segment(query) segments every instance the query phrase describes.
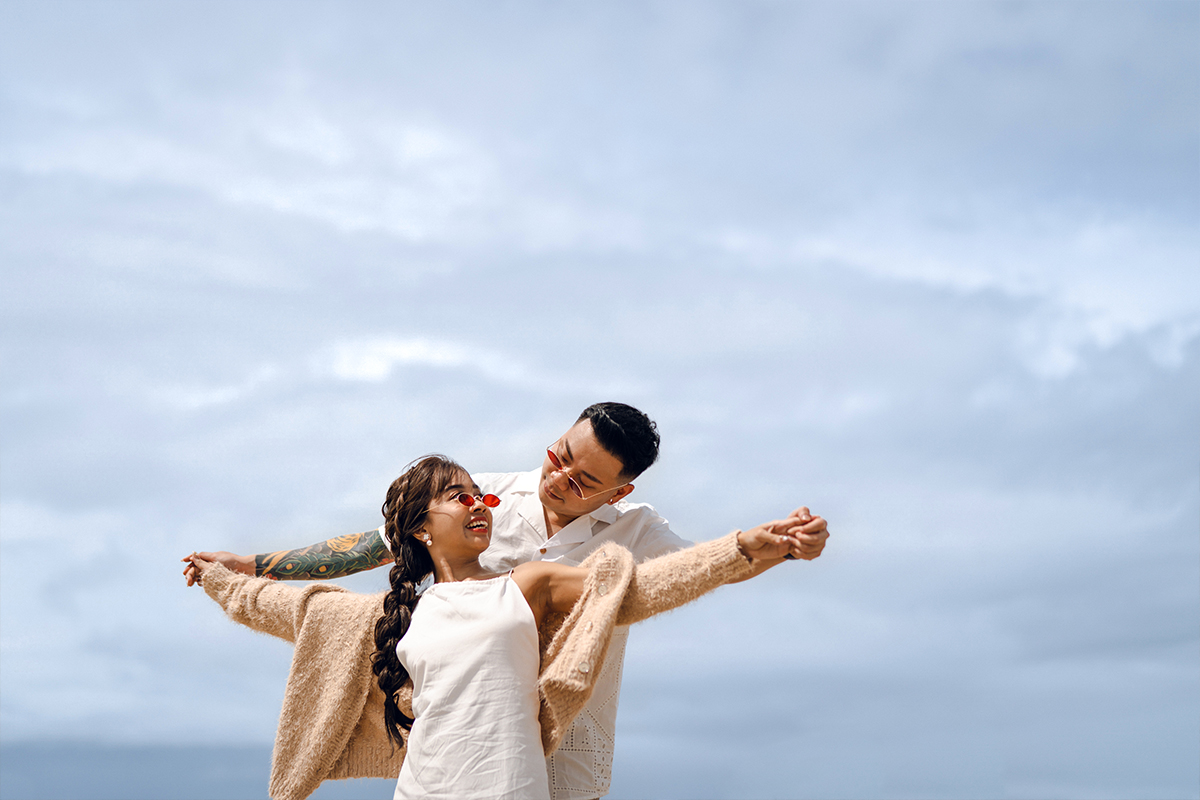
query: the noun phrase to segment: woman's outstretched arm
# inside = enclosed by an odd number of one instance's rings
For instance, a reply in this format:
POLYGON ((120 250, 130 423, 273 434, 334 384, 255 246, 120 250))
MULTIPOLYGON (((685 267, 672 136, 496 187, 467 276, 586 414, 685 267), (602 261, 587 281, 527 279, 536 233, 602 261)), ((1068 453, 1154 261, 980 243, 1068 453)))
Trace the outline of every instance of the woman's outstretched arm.
MULTIPOLYGON (((248 575, 275 579, 310 580, 337 578, 391 563, 393 558, 378 529, 366 532, 336 537, 301 548, 245 556, 223 551, 198 553, 203 559, 220 563, 232 571, 248 575)), ((189 586, 196 582, 195 568, 189 562, 183 571, 189 586)))
POLYGON ((266 581, 253 580, 248 576, 225 569, 217 562, 206 559, 200 554, 192 554, 185 558, 194 567, 197 581, 224 610, 231 619, 250 628, 294 642, 303 619, 303 610, 310 597, 317 593, 339 592, 349 595, 342 587, 335 584, 316 584, 305 587, 293 587, 266 581))
MULTIPOLYGON (((788 557, 812 559, 815 539, 823 546, 826 535, 824 519, 810 516, 807 509, 800 509, 786 519, 765 523, 737 533, 736 546, 749 563, 750 571, 733 582, 756 576, 788 557)), ((588 569, 550 562, 529 562, 514 569, 513 576, 527 599, 539 627, 549 611, 569 613, 582 594, 588 569)), ((654 559, 642 566, 653 571, 654 559)), ((663 555, 664 564, 673 557, 663 555)))
POLYGON ((803 559, 803 538, 818 528, 824 533, 825 520, 813 516, 806 521, 791 516, 789 519, 768 523, 644 562, 637 566, 623 597, 616 624, 631 624, 692 601, 720 585, 737 582, 759 575, 780 561, 784 552, 803 559))

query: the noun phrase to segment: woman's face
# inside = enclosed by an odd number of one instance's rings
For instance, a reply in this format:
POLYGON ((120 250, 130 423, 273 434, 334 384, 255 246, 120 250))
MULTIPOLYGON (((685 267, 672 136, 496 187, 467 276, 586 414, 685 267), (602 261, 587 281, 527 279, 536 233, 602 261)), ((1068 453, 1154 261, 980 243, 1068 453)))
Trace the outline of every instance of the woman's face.
POLYGON ((492 510, 483 504, 479 488, 466 472, 457 475, 451 484, 430 502, 422 532, 418 537, 422 542, 428 537, 430 551, 451 557, 464 557, 477 556, 485 550, 490 543, 492 524, 492 510), (458 497, 465 493, 470 495, 470 505, 464 504, 458 497))

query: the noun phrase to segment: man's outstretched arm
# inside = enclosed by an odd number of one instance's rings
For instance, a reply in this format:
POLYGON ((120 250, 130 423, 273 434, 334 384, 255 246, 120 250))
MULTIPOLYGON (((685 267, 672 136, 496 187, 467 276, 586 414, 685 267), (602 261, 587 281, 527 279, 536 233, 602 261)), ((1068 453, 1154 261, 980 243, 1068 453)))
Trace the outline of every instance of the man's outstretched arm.
MULTIPOLYGON (((221 563, 231 570, 245 574, 278 579, 309 580, 336 578, 373 568, 393 562, 392 555, 378 530, 338 537, 297 549, 245 556, 223 551, 196 553, 204 559, 221 563)), ((183 571, 189 586, 195 584, 197 576, 193 565, 189 562, 183 571)))

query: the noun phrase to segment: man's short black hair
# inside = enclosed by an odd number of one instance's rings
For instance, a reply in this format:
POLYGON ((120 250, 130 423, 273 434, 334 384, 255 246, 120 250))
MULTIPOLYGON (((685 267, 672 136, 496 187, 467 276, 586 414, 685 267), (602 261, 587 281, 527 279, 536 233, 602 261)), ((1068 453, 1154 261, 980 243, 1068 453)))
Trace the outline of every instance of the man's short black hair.
POLYGON ((614 402, 604 402, 591 405, 582 412, 577 421, 590 420, 595 436, 601 445, 623 464, 622 476, 631 481, 637 477, 654 463, 658 456, 660 439, 655 422, 639 410, 626 404, 614 402))

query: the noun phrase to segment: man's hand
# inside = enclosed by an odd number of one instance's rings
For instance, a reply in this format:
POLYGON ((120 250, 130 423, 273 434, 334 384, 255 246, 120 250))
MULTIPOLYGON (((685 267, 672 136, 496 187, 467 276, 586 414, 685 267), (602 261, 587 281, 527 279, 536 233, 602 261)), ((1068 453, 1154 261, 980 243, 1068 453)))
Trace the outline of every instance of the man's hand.
POLYGON ((738 536, 738 544, 744 554, 751 560, 757 574, 789 557, 807 560, 812 560, 820 556, 828 537, 827 524, 823 518, 812 516, 807 507, 801 507, 783 520, 778 520, 760 525, 742 532, 738 536))
POLYGON ((197 569, 196 560, 221 563, 232 571, 255 576, 255 556, 243 556, 225 551, 217 552, 204 552, 194 553, 181 559, 186 565, 183 572, 189 587, 198 584, 200 575, 197 569))
MULTIPOLYGON (((309 580, 335 578, 392 563, 393 557, 379 532, 373 530, 362 533, 339 536, 302 548, 245 556, 223 551, 198 553, 203 559, 221 563, 231 570, 252 576, 260 576, 275 580, 309 580)), ((196 582, 196 574, 190 562, 183 572, 190 586, 196 582)), ((188 563, 192 556, 181 559, 188 563)))
POLYGON ((800 543, 799 550, 791 553, 796 559, 813 560, 819 557, 822 553, 829 535, 826 521, 820 517, 813 517, 807 507, 801 507, 789 514, 788 521, 795 519, 803 522, 802 528, 796 537, 800 543))

